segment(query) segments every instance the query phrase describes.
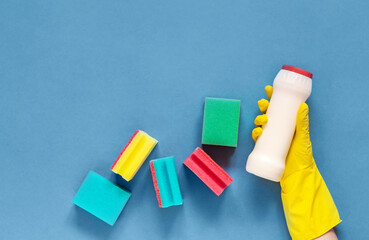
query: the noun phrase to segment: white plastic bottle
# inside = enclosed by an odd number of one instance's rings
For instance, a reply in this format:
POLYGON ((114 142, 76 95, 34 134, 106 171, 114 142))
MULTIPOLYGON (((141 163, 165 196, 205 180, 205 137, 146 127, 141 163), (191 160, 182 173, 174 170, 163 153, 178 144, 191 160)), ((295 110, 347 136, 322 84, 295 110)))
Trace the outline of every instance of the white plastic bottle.
POLYGON ((273 84, 273 94, 271 98, 269 106, 266 113, 268 120, 267 124, 263 128, 263 133, 259 137, 251 154, 249 155, 246 166, 247 171, 260 177, 274 181, 279 182, 283 174, 285 166, 285 161, 295 130, 297 112, 301 103, 305 102, 311 93, 312 85, 312 74, 304 70, 292 66, 284 65, 275 78, 273 84))

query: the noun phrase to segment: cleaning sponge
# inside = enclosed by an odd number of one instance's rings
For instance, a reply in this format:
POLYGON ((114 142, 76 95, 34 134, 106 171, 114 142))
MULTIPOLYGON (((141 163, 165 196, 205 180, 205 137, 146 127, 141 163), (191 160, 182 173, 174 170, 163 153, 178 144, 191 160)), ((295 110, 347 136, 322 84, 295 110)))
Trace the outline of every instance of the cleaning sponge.
POLYGON ((111 167, 112 171, 122 176, 126 181, 130 181, 135 175, 143 163, 156 145, 158 141, 147 134, 143 131, 137 130, 123 149, 111 167))
POLYGON ((196 148, 194 152, 184 161, 184 164, 202 180, 218 197, 224 190, 224 189, 232 183, 233 179, 218 165, 200 148, 196 148))
POLYGON ((78 206, 102 220, 111 225, 115 223, 120 214, 131 195, 128 191, 122 189, 112 183, 108 180, 96 173, 92 171, 90 171, 82 184, 79 189, 73 200, 73 203, 78 206))
POLYGON ((216 98, 212 98, 206 97, 205 102, 202 138, 202 144, 217 145, 235 147, 237 147, 240 110, 240 100, 228 99, 216 98))
POLYGON ((164 208, 177 205, 182 205, 183 201, 178 180, 176 170, 174 157, 168 157, 150 161, 150 168, 152 175, 155 190, 160 209, 161 208, 164 208))

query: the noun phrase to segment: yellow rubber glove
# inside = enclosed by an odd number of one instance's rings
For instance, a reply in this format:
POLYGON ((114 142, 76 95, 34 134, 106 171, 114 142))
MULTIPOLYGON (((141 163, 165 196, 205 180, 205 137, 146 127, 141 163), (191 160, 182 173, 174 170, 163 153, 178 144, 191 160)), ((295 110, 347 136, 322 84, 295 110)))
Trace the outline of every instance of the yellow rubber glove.
MULTIPOLYGON (((290 234, 293 240, 308 239, 314 239, 324 234, 341 222, 338 211, 327 187, 315 163, 312 153, 312 149, 309 132, 309 126, 308 105, 302 102, 297 114, 295 135, 293 139, 287 156, 284 174, 280 182, 281 188, 281 196, 286 220, 290 234)), ((256 117, 255 122, 257 126, 267 124, 267 116, 264 114, 256 117)), ((258 102, 261 112, 265 113, 269 104, 268 100, 263 99, 258 102)), ((255 141, 262 133, 262 127, 257 127, 252 131, 252 136, 255 141)), ((273 89, 271 86, 267 86, 265 90, 269 98, 271 98, 273 89)))

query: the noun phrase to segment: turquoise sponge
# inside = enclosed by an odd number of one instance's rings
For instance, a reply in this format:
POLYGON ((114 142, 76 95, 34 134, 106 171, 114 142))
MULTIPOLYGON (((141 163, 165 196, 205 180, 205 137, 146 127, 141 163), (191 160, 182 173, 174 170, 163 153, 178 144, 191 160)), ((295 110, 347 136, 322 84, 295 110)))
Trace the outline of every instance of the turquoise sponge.
POLYGON ((131 193, 115 185, 108 180, 94 172, 90 171, 79 189, 73 200, 73 203, 78 206, 102 220, 113 226, 116 221, 124 207, 130 197, 131 193))
POLYGON ((202 144, 215 145, 237 147, 238 137, 238 133, 240 113, 240 107, 241 101, 232 99, 212 98, 207 97, 205 100, 202 139, 202 144))
POLYGON ((175 161, 174 157, 168 157, 150 161, 150 168, 152 175, 155 190, 160 209, 161 208, 164 208, 177 205, 182 205, 183 201, 176 172, 175 161))

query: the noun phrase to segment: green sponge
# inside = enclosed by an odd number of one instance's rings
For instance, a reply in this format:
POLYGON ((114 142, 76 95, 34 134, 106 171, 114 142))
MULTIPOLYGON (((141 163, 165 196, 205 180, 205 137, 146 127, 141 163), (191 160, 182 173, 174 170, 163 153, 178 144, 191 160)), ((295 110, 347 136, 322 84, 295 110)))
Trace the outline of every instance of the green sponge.
POLYGON ((108 180, 94 172, 90 171, 78 191, 73 200, 73 203, 78 206, 102 220, 111 225, 115 223, 120 214, 128 200, 131 194, 128 192, 115 185, 108 180))
POLYGON ((215 145, 237 147, 240 110, 240 105, 241 101, 232 99, 213 98, 207 97, 205 100, 205 104, 203 124, 202 140, 202 144, 215 145))

